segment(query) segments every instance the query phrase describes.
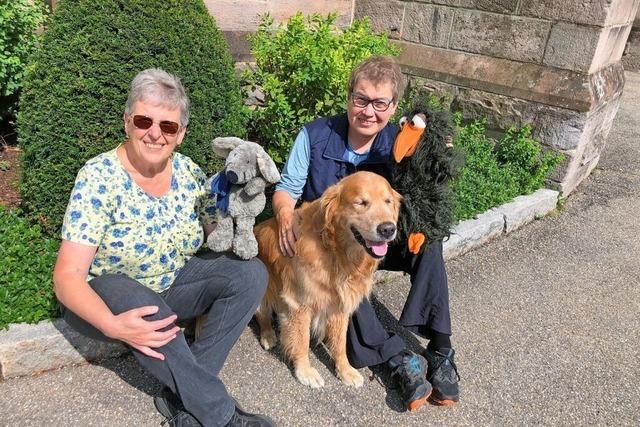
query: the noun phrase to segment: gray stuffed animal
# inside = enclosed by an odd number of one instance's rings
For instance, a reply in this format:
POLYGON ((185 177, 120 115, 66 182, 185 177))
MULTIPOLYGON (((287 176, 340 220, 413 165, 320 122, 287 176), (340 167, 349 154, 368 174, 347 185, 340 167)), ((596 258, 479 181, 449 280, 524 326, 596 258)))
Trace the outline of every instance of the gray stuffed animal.
POLYGON ((209 182, 209 186, 216 201, 216 226, 213 232, 207 237, 207 245, 213 252, 219 252, 231 250, 240 258, 247 260, 258 255, 258 246, 253 231, 255 219, 263 210, 266 202, 265 189, 267 185, 277 183, 280 179, 280 175, 275 164, 261 146, 256 143, 233 137, 223 137, 214 139, 212 146, 214 152, 222 157, 226 158, 224 169, 212 177, 209 182))

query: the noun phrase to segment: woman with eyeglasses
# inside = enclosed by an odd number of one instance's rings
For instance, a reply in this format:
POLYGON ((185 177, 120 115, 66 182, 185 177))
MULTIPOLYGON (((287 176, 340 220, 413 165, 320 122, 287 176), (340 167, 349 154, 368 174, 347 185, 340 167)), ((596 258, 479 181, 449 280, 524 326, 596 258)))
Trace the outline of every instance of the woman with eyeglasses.
MULTIPOLYGON (((298 134, 287 160, 273 198, 273 208, 279 227, 279 246, 284 256, 293 256, 296 238, 294 231, 294 208, 298 200, 311 201, 320 197, 326 188, 355 171, 366 170, 391 178, 391 151, 399 128, 388 122, 395 112, 404 88, 404 78, 398 65, 392 57, 374 56, 364 61, 353 70, 349 79, 346 112, 332 117, 321 118, 305 125, 298 134)), ((442 242, 438 241, 430 245, 422 254, 403 254, 404 241, 391 245, 380 269, 410 272, 412 285, 399 323, 411 331, 431 340, 421 356, 410 351, 400 336, 387 331, 378 318, 368 299, 364 300, 352 316, 348 329, 348 355, 350 363, 357 368, 379 365, 388 369, 398 385, 407 410, 418 410, 430 397, 436 404, 453 405, 459 398, 457 369, 454 362, 454 351, 450 342, 451 326, 449 310, 447 277, 442 254, 442 242)))
POLYGON ((230 350, 250 320, 266 288, 268 272, 258 259, 243 261, 229 254, 197 253, 213 225, 204 172, 187 157, 175 151, 184 138, 189 119, 189 102, 180 79, 160 69, 148 69, 139 73, 132 82, 123 117, 127 140, 117 147, 90 160, 79 171, 67 208, 62 229, 62 240, 53 274, 55 293, 61 304, 64 318, 73 328, 90 337, 105 341, 121 341, 130 348, 138 362, 165 385, 162 395, 153 399, 158 411, 167 418, 172 426, 209 426, 244 425, 273 426, 269 418, 244 412, 228 394, 218 375, 230 350), (207 319, 197 340, 189 347, 176 321, 191 319, 208 312, 207 319))

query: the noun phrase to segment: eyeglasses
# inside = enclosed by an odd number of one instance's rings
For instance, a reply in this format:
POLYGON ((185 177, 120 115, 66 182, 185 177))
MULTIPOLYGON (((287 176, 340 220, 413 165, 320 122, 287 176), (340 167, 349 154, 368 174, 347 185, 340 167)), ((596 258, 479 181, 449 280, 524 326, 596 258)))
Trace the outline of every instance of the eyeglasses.
POLYGON ((372 104, 374 110, 379 112, 383 112, 387 110, 393 102, 393 100, 383 99, 385 98, 370 99, 362 95, 355 93, 351 93, 351 99, 354 105, 359 108, 366 108, 370 104, 372 104))
MULTIPOLYGON (((153 124, 153 119, 149 117, 142 115, 134 115, 132 118, 133 123, 136 127, 140 129, 145 130, 149 129, 153 124)), ((165 134, 170 135, 174 135, 178 133, 180 126, 178 123, 171 121, 165 121, 159 121, 159 127, 161 131, 165 134)))

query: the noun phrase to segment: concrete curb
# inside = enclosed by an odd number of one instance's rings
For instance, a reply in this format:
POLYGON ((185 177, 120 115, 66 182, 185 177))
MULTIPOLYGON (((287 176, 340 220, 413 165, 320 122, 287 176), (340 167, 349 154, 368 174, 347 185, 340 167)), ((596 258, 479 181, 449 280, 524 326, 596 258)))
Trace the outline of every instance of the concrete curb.
MULTIPOLYGON (((105 359, 120 356, 128 350, 121 344, 108 344, 86 338, 72 329, 61 318, 51 321, 44 321, 34 325, 24 324, 11 324, 7 330, 0 331, 0 380, 39 373, 45 371, 95 360, 105 359)), ((511 232, 536 219, 545 216, 557 207, 559 192, 547 189, 541 189, 530 195, 517 197, 511 202, 490 210, 474 219, 461 222, 454 229, 450 239, 444 243, 444 256, 446 260, 453 259, 494 239, 511 232)))

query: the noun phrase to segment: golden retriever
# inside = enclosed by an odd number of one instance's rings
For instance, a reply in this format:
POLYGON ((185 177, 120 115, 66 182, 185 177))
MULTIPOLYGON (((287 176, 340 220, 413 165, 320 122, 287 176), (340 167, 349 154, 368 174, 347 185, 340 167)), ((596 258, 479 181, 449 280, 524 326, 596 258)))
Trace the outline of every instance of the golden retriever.
POLYGON ((254 228, 259 247, 259 258, 266 264, 270 276, 267 290, 256 315, 260 330, 260 343, 267 350, 276 345, 277 339, 271 323, 273 312, 277 313, 280 327, 280 339, 284 356, 292 362, 296 378, 304 384, 316 388, 324 385, 323 377, 310 365, 309 354, 310 335, 326 340, 327 347, 334 361, 337 375, 346 384, 357 387, 363 384, 362 375, 348 363, 346 352, 346 337, 349 318, 363 299, 369 296, 373 282, 373 274, 387 250, 388 243, 395 238, 401 197, 382 176, 369 172, 357 172, 328 188, 321 198, 296 210, 299 225, 294 258, 281 255, 278 244, 278 228, 275 219, 265 221, 254 228))

